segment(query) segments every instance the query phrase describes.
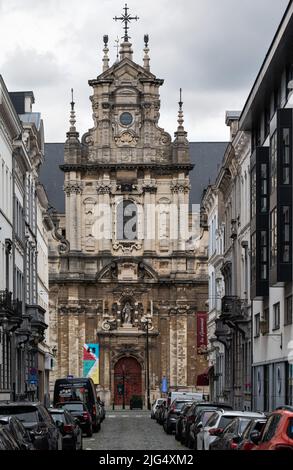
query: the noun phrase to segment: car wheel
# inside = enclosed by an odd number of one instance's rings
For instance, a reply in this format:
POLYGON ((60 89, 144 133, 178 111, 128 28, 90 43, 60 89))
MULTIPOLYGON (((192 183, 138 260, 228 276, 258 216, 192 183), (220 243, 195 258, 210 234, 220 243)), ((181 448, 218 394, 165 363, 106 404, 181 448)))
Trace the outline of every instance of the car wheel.
POLYGON ((93 433, 93 431, 92 424, 86 434, 88 438, 89 437, 92 437, 93 433))
POLYGON ((101 423, 99 422, 93 427, 95 428, 93 428, 95 432, 99 432, 99 431, 101 427, 101 423))

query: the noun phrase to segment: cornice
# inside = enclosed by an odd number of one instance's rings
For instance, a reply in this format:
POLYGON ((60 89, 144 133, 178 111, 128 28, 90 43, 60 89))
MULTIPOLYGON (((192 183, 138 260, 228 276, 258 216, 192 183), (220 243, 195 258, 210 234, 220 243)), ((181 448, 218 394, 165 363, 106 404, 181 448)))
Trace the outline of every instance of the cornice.
POLYGON ((63 172, 77 171, 82 172, 104 170, 125 170, 146 169, 155 170, 159 173, 167 172, 175 170, 185 170, 190 171, 194 168, 194 164, 188 163, 173 163, 169 164, 153 163, 82 163, 70 163, 66 164, 58 165, 63 172))

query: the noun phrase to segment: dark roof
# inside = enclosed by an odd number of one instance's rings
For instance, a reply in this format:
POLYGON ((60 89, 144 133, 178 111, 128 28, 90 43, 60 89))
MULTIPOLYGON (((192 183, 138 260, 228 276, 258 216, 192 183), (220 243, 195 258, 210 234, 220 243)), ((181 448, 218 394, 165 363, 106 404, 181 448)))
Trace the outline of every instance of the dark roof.
POLYGON ((32 99, 33 104, 34 102, 34 95, 32 91, 21 91, 19 92, 9 92, 10 98, 13 104, 15 109, 18 114, 24 114, 25 112, 25 97, 29 95, 32 99))
MULTIPOLYGON (((226 142, 190 142, 190 154, 191 162, 195 165, 193 170, 190 173, 190 180, 191 184, 190 199, 190 204, 200 204, 203 191, 209 183, 214 183, 228 143, 226 142)), ((45 187, 48 197, 49 202, 59 213, 65 213, 65 198, 63 190, 64 178, 64 173, 59 169, 59 165, 64 163, 64 143, 45 143, 45 159, 44 163, 41 167, 40 174, 40 181, 45 187)))
POLYGON ((202 193, 207 186, 214 183, 223 159, 226 148, 227 148, 228 142, 190 142, 190 154, 191 162, 195 165, 193 170, 190 173, 190 184, 191 182, 190 201, 191 204, 201 204, 202 193))
POLYGON ((59 213, 65 213, 65 197, 63 189, 64 181, 64 173, 60 170, 59 165, 64 163, 64 143, 46 143, 45 146, 45 159, 43 164, 40 169, 40 174, 39 178, 41 182, 45 188, 48 198, 49 204, 53 206, 59 213))

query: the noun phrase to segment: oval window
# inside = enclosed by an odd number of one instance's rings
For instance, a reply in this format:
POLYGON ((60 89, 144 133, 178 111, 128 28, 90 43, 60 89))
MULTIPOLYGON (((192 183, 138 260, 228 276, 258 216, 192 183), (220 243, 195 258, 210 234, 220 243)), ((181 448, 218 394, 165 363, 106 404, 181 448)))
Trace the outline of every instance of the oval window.
POLYGON ((128 112, 123 112, 120 117, 120 121, 122 125, 127 126, 131 125, 133 119, 132 115, 128 112))

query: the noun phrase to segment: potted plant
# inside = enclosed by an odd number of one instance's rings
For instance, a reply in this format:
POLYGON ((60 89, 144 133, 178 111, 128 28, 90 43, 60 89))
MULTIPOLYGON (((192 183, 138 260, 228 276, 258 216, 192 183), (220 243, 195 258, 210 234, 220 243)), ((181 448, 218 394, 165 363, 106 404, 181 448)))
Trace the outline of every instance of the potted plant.
POLYGON ((132 395, 131 399, 130 400, 130 409, 134 409, 137 408, 142 409, 143 407, 143 401, 141 396, 137 395, 132 395))

